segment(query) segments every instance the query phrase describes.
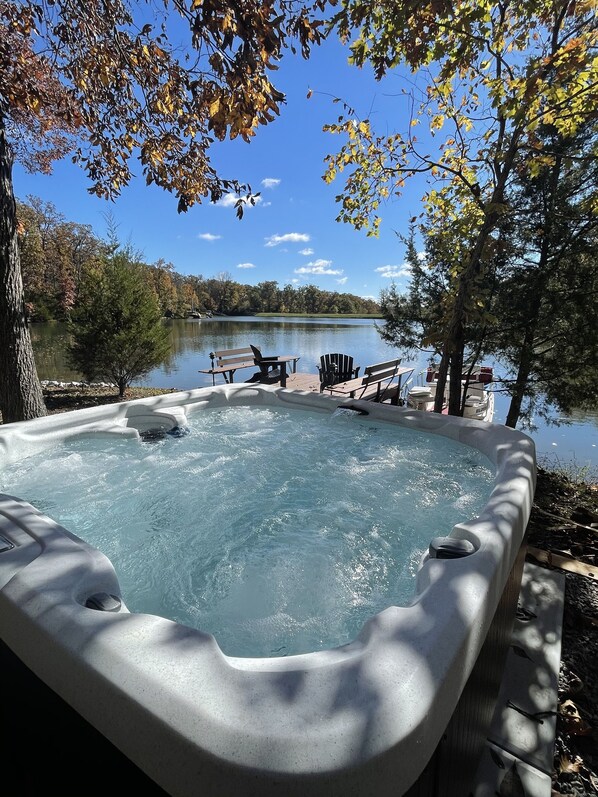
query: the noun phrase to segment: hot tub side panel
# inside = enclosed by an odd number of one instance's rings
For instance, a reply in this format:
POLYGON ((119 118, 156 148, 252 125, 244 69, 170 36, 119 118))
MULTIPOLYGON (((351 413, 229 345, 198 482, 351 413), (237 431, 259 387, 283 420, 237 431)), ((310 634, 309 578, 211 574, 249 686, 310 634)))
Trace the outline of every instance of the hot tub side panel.
POLYGON ((502 679, 506 659, 511 642, 527 546, 525 541, 520 548, 481 650, 451 719, 434 754, 417 782, 408 791, 404 797, 462 797, 471 793, 474 778, 490 727, 502 679))

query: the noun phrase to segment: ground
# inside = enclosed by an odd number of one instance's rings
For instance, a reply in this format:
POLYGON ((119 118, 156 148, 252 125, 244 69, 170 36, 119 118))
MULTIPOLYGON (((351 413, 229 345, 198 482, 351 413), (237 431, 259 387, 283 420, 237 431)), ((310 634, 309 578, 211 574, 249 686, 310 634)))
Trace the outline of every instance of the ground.
MULTIPOLYGON (((539 467, 534 504, 528 528, 528 545, 561 558, 558 564, 566 566, 566 586, 560 673, 559 678, 559 708, 555 749, 552 797, 563 795, 598 796, 598 580, 596 576, 598 563, 598 484, 583 478, 584 473, 539 467)), ((52 413, 121 401, 113 388, 71 388, 45 387, 44 395, 48 412, 52 413)), ((126 391, 126 400, 175 391, 133 387, 126 391)), ((538 560, 527 556, 538 565, 538 560)))
POLYGON ((586 570, 587 574, 566 571, 565 603, 559 686, 559 709, 553 773, 553 797, 561 795, 598 795, 598 577, 598 484, 578 480, 573 474, 539 468, 534 505, 528 528, 530 545, 564 558, 571 569, 586 570), (583 568, 584 562, 592 568, 583 568))

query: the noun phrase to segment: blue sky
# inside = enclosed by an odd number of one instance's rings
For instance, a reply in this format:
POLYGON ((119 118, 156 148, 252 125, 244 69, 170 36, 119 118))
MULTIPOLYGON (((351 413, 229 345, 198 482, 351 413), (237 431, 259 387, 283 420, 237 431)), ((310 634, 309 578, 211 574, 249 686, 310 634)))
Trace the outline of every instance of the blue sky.
POLYGON ((402 198, 388 202, 382 209, 383 221, 379 239, 370 238, 348 225, 334 222, 339 208, 334 199, 343 185, 339 179, 327 186, 321 178, 325 170, 324 157, 341 146, 341 138, 322 132, 323 124, 336 121, 341 110, 332 97, 339 96, 355 108, 361 118, 372 117, 379 132, 391 132, 405 127, 408 109, 400 92, 403 85, 399 73, 392 74, 380 85, 368 70, 359 70, 347 64, 348 51, 333 39, 316 49, 309 61, 288 53, 275 76, 275 85, 287 95, 280 117, 266 127, 261 127, 250 144, 239 140, 214 144, 211 159, 223 177, 236 178, 262 193, 257 206, 247 210, 242 221, 237 220, 233 206, 205 204, 194 206, 185 214, 177 214, 175 197, 154 186, 146 187, 139 165, 133 165, 137 175, 114 203, 89 195, 86 174, 67 160, 56 163, 52 176, 29 175, 17 164, 14 171, 15 196, 23 200, 31 194, 51 202, 70 221, 91 225, 98 236, 106 233, 105 213, 112 213, 121 241, 131 243, 151 264, 160 258, 173 263, 176 272, 210 277, 226 271, 240 283, 253 284, 272 279, 281 284, 314 284, 323 289, 342 291, 378 299, 380 290, 391 283, 406 284, 403 246, 396 233, 407 233, 409 218, 419 213, 423 184, 408 184, 402 198))

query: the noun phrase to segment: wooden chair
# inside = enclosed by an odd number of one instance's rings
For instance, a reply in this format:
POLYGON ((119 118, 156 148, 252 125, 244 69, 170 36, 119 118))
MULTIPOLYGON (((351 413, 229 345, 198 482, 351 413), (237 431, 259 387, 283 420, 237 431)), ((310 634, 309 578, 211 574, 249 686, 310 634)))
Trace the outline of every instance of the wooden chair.
POLYGON ((254 357, 254 363, 260 370, 256 380, 253 378, 249 381, 257 381, 268 384, 280 382, 281 387, 286 387, 287 371, 287 363, 291 363, 292 372, 295 373, 299 356, 295 355, 277 355, 269 356, 263 355, 260 349, 250 344, 254 357))
POLYGON ((323 392, 326 387, 358 377, 360 366, 354 367, 353 357, 345 354, 337 353, 329 353, 321 356, 318 368, 320 381, 320 392, 323 392))

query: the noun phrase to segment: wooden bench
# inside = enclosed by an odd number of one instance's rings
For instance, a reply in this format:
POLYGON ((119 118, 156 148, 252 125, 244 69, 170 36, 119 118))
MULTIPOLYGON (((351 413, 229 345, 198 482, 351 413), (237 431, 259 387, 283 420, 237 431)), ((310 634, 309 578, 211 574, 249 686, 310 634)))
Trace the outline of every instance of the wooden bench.
POLYGON ((393 405, 398 405, 401 391, 402 378, 405 374, 412 373, 413 368, 400 366, 401 359, 397 359, 381 363, 374 364, 366 367, 362 378, 357 378, 326 387, 325 390, 329 391, 331 395, 338 394, 354 398, 379 402, 389 400, 393 405))
POLYGON ((248 368, 258 368, 257 372, 249 381, 267 382, 272 381, 280 381, 282 387, 286 387, 286 364, 291 361, 293 372, 297 371, 295 366, 300 356, 283 356, 263 357, 258 347, 251 346, 244 348, 210 352, 211 367, 207 369, 199 369, 198 373, 207 373, 212 375, 212 381, 215 385, 215 378, 219 373, 223 376, 225 383, 232 384, 237 370, 248 368))
POLYGON ((256 368, 255 360, 253 352, 249 346, 245 348, 210 352, 211 367, 208 369, 199 369, 198 373, 207 373, 212 375, 212 381, 215 385, 215 375, 220 374, 224 377, 225 383, 233 383, 234 379, 234 375, 237 370, 251 367, 256 368))

